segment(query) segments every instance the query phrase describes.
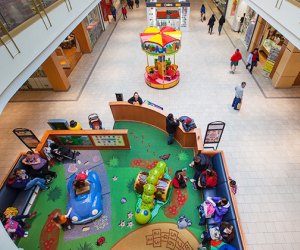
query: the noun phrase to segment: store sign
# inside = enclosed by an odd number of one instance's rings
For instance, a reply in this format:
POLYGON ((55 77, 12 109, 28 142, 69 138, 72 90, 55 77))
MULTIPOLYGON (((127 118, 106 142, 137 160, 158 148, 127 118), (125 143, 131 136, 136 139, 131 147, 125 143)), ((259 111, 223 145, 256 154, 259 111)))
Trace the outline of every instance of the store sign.
POLYGON ((173 2, 169 3, 171 2, 161 3, 151 2, 147 2, 146 5, 146 7, 190 7, 190 3, 188 2, 183 2, 179 3, 173 2))
POLYGON ((39 140, 31 130, 24 128, 17 128, 13 130, 13 132, 30 150, 37 147, 40 142, 39 140))
POLYGON ((217 150, 218 146, 218 145, 220 141, 225 127, 225 123, 221 121, 216 121, 208 124, 206 132, 204 139, 204 148, 216 148, 212 146, 205 147, 205 144, 217 144, 216 147, 217 150))

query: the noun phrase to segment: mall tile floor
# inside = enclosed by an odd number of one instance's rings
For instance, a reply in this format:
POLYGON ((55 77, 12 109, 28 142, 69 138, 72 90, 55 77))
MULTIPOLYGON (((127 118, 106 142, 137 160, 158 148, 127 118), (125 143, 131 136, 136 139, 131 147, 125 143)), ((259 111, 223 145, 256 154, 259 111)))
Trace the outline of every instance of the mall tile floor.
MULTIPOLYGON (((215 26, 213 35, 209 35, 207 24, 199 21, 200 2, 192 0, 192 7, 189 32, 183 32, 182 47, 176 57, 181 73, 181 80, 178 86, 168 90, 157 90, 149 88, 143 81, 144 69, 146 65, 146 56, 140 47, 139 34, 147 27, 145 5, 141 4, 139 9, 129 10, 127 21, 120 19, 79 98, 77 101, 54 102, 31 102, 9 103, 0 117, 1 180, 19 152, 27 150, 11 132, 13 128, 20 127, 31 128, 40 139, 48 127, 47 120, 51 118, 64 118, 68 120, 74 119, 82 123, 83 127, 89 129, 87 117, 90 113, 97 112, 101 118, 105 128, 110 129, 113 125, 113 119, 107 102, 115 100, 115 92, 121 92, 127 100, 137 90, 143 99, 150 100, 164 107, 166 113, 171 112, 176 116, 187 115, 193 117, 204 135, 208 123, 214 121, 224 121, 227 125, 219 148, 224 150, 231 177, 237 180, 238 185, 237 202, 242 223, 249 249, 259 249, 263 250, 274 249, 300 249, 300 215, 299 211, 300 199, 300 99, 285 98, 271 99, 264 96, 252 76, 246 71, 243 62, 239 66, 236 74, 229 74, 229 58, 235 49, 226 34, 218 35, 215 26), (234 94, 234 87, 243 81, 247 82, 241 111, 235 111, 230 107, 234 94)), ((86 68, 76 70, 86 71, 86 68)))

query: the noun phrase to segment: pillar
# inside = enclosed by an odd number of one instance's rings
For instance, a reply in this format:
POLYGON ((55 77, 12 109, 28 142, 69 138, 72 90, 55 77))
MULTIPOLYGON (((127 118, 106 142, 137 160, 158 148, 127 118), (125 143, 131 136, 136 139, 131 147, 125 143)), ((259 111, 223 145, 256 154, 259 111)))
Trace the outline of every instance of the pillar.
POLYGON ((272 83, 275 88, 290 88, 295 83, 300 71, 300 50, 297 49, 294 45, 289 42, 288 42, 287 46, 282 56, 274 74, 272 78, 272 83))
POLYGON ((68 79, 62 67, 59 62, 59 60, 55 52, 55 50, 46 60, 42 65, 42 67, 48 78, 48 79, 52 86, 54 91, 66 91, 70 88, 70 84, 68 79))
POLYGON ((85 24, 83 20, 73 31, 73 33, 75 36, 80 46, 80 48, 82 53, 91 53, 92 51, 92 46, 90 41, 88 32, 85 24))
POLYGON ((255 48, 259 48, 260 44, 261 38, 263 36, 263 32, 266 24, 266 21, 264 19, 259 16, 255 27, 249 47, 249 51, 253 51, 255 48))

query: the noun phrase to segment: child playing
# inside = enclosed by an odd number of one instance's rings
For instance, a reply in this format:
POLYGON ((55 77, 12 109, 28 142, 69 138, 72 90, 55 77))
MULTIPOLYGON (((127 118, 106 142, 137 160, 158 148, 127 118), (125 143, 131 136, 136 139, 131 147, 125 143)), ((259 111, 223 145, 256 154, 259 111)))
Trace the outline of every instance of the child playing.
POLYGON ((172 181, 174 187, 177 188, 185 188, 186 186, 186 182, 188 181, 188 177, 186 175, 186 168, 184 168, 184 169, 176 171, 175 175, 172 181))
POLYGON ((55 215, 53 218, 53 220, 58 228, 63 229, 63 231, 70 230, 72 229, 72 225, 70 220, 69 217, 72 210, 72 208, 71 207, 66 215, 65 215, 57 213, 55 215))

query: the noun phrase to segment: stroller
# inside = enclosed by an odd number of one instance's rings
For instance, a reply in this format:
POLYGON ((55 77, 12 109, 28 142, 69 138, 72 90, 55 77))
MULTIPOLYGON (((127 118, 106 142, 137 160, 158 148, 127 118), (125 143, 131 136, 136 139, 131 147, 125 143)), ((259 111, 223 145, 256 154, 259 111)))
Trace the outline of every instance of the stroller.
POLYGON ((102 126, 102 122, 99 117, 96 113, 92 113, 94 114, 90 114, 88 117, 90 127, 94 130, 99 130, 103 129, 102 126))
POLYGON ((76 162, 76 158, 80 153, 80 152, 72 150, 69 148, 65 146, 59 145, 55 143, 51 140, 48 140, 48 147, 46 147, 44 148, 44 152, 48 159, 48 160, 55 159, 61 162, 63 162, 65 159, 74 161, 75 162, 76 162))

